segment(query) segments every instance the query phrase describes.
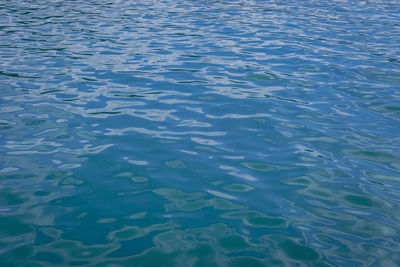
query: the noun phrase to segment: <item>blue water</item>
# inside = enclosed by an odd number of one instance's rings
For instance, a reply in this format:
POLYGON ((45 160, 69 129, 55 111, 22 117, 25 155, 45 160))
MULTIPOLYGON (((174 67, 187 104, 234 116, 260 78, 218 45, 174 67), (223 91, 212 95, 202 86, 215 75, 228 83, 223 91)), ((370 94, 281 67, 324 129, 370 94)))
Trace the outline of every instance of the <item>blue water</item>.
POLYGON ((136 1, 44 1, 0 0, 0 266, 350 266, 400 266, 400 1, 354 1, 259 1, 255 0, 213 1, 194 0, 136 1))

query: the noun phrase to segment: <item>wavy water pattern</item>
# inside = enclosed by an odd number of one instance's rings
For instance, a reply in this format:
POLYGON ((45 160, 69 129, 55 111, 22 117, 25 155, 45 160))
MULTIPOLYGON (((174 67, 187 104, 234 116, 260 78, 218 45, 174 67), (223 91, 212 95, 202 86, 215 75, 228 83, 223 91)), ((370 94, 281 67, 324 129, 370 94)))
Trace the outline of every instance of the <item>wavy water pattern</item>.
POLYGON ((400 266, 400 232, 400 4, 399 0, 349 1, 272 1, 250 0, 218 1, 172 0, 158 1, 111 1, 105 0, 51 1, 3 0, 0 4, 0 266, 330 266, 400 266))

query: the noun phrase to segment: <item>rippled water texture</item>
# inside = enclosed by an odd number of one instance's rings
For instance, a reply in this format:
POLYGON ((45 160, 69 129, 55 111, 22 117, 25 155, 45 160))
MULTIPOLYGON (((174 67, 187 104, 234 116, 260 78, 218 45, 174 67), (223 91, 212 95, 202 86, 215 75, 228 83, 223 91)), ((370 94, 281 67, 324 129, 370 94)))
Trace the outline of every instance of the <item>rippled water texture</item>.
POLYGON ((167 0, 163 1, 40 1, 0 0, 0 266, 246 266, 396 266, 400 265, 400 1, 246 1, 167 0))

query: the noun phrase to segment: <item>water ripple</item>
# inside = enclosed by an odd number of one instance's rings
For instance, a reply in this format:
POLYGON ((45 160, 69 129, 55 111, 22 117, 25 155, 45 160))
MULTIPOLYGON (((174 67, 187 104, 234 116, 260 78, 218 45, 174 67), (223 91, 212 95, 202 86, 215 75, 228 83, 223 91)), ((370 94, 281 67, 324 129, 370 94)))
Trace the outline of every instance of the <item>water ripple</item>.
POLYGON ((104 0, 72 1, 22 1, 0 1, 0 243, 0 264, 6 266, 42 266, 65 265, 100 266, 248 266, 293 265, 350 266, 400 266, 399 215, 400 130, 400 13, 398 1, 267 1, 251 0, 217 1, 108 1, 104 0))

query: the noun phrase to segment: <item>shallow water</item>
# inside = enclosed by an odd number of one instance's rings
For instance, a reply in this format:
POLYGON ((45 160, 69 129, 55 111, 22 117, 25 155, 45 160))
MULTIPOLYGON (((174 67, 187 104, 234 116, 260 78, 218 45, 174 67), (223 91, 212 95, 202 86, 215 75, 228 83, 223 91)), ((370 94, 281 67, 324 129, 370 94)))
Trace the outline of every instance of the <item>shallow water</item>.
POLYGON ((263 266, 296 264, 326 266, 400 266, 400 134, 400 3, 395 1, 122 1, 0 1, 0 266, 263 266))

